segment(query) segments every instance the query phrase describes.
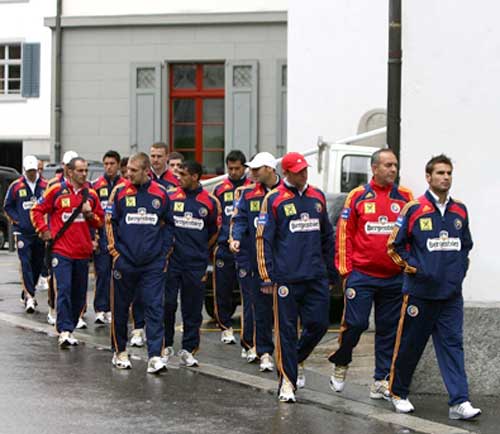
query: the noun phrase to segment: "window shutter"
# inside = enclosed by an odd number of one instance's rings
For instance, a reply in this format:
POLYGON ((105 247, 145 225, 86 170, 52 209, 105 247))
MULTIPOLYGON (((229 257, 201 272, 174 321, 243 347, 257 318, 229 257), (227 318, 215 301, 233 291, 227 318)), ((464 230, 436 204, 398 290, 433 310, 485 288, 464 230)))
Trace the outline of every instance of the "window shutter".
POLYGON ((131 72, 130 116, 130 144, 132 153, 142 151, 148 153, 152 143, 157 142, 161 140, 161 64, 133 64, 131 72))
POLYGON ((39 97, 40 91, 40 43, 24 43, 22 49, 22 97, 28 98, 39 97))
POLYGON ((226 82, 225 111, 226 115, 225 130, 225 154, 227 155, 231 150, 238 149, 242 151, 249 158, 257 152, 258 124, 258 64, 257 60, 238 61, 235 60, 226 62, 226 82))

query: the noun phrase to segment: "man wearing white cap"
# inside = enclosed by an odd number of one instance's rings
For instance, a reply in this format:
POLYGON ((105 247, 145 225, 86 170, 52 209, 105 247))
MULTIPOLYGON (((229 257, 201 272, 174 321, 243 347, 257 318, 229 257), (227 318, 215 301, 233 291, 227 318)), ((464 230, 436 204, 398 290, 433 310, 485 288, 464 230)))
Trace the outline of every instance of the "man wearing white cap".
POLYGON ((37 303, 35 297, 35 286, 38 280, 43 266, 44 250, 44 243, 38 238, 30 218, 30 210, 42 195, 48 183, 39 176, 37 171, 38 161, 35 156, 30 155, 25 157, 23 161, 24 175, 14 181, 10 186, 6 194, 4 208, 7 215, 12 222, 17 246, 18 255, 21 262, 21 267, 23 292, 21 297, 27 313, 34 313, 37 303))
POLYGON ((252 176, 257 182, 249 186, 244 186, 236 189, 235 208, 232 219, 229 243, 231 251, 235 253, 243 302, 243 322, 241 336, 241 344, 246 352, 247 361, 252 361, 257 355, 260 359, 260 371, 273 371, 274 366, 272 356, 274 348, 272 336, 273 310, 272 312, 273 302, 272 295, 261 292, 258 271, 255 245, 256 225, 260 211, 262 202, 267 193, 280 185, 281 179, 276 173, 277 162, 274 156, 267 152, 260 152, 246 165, 251 169, 252 176))

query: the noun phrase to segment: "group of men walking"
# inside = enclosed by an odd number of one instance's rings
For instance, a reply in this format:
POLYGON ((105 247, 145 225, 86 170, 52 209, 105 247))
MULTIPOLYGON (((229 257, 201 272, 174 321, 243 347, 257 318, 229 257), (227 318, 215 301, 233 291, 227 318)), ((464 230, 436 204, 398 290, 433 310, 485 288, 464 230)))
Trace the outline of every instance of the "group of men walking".
POLYGON ((259 360, 260 371, 279 371, 279 401, 294 403, 296 390, 305 386, 304 362, 328 330, 330 289, 341 276, 346 300, 339 338, 339 348, 328 357, 334 369, 329 384, 335 392, 343 392, 352 355, 362 333, 368 328, 371 306, 375 306, 375 371, 370 398, 391 400, 396 411, 406 413, 415 410, 407 397, 411 378, 428 339, 432 334, 439 365, 450 396, 450 418, 470 419, 481 413, 469 403, 462 345, 463 303, 461 286, 468 266, 468 254, 472 246, 466 207, 449 196, 453 164, 444 154, 430 160, 425 169, 429 190, 416 201, 409 190, 395 184, 398 172, 397 157, 388 149, 378 150, 372 157, 373 180, 349 193, 338 221, 335 241, 324 192, 308 184, 308 163, 301 154, 290 151, 281 161, 283 179, 276 171, 278 161, 268 152, 257 153, 249 162, 241 151, 231 151, 226 158, 228 176, 210 192, 201 186, 202 166, 195 161, 184 161, 182 154, 169 155, 166 144, 154 143, 149 154, 138 153, 129 157, 122 177, 119 172, 122 161, 116 151, 109 151, 103 156, 104 174, 91 184, 87 181, 88 163, 74 153, 63 159, 65 172, 47 183, 34 169, 36 158, 30 155, 24 159, 24 175, 13 183, 6 194, 5 211, 14 224, 23 278, 23 298, 27 313, 36 309, 35 285, 42 268, 41 257, 47 257, 54 300, 48 319, 55 318, 61 348, 79 344, 73 333, 86 307, 89 259, 93 257, 96 274, 94 303, 97 324, 110 323, 114 366, 123 370, 132 367, 127 350, 129 313, 134 317, 130 345, 143 346, 147 337, 148 373, 164 372, 174 352, 174 335, 177 304, 180 297, 183 328, 180 359, 185 366, 197 366, 207 264, 213 260, 214 313, 221 330, 221 343, 236 344, 232 323, 233 289, 238 284, 242 297, 241 354, 249 363, 259 360))

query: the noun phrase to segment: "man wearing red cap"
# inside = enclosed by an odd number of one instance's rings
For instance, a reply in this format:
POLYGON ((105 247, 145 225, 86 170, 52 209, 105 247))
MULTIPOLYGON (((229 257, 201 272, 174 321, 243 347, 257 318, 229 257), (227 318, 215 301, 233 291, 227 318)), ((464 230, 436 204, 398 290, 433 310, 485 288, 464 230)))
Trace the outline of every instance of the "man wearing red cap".
POLYGON ((328 217, 325 197, 322 191, 307 184, 307 162, 301 154, 292 152, 285 155, 282 161, 284 183, 268 193, 263 202, 257 229, 257 259, 263 292, 273 293, 274 299, 276 353, 277 365, 280 377, 279 400, 283 402, 295 402, 295 389, 297 388, 298 364, 304 362, 326 332, 329 324, 328 312, 329 300, 329 284, 333 284, 338 276, 333 264, 334 252, 333 229, 328 217), (300 316, 303 330, 297 343, 297 320, 300 316))

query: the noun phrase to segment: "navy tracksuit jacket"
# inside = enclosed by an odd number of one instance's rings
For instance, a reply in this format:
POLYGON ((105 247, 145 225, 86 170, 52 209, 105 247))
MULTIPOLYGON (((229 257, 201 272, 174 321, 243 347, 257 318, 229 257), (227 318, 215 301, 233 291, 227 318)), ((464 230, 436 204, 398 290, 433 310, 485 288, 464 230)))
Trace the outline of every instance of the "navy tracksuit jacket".
POLYGON ((278 368, 281 382, 285 378, 296 388, 298 364, 306 359, 326 332, 329 324, 329 282, 333 283, 337 278, 337 273, 334 267, 334 250, 333 229, 328 217, 325 195, 318 189, 308 185, 301 193, 294 187, 288 185, 285 183, 269 193, 264 200, 258 221, 257 234, 257 257, 259 272, 263 285, 276 284, 274 295, 275 323, 275 336, 278 368), (299 317, 302 324, 302 333, 297 344, 297 321, 299 317))
POLYGON ((217 238, 221 221, 220 205, 217 199, 206 190, 200 186, 193 190, 185 190, 179 187, 168 192, 170 202, 169 211, 173 218, 175 245, 169 260, 166 286, 165 291, 165 346, 173 346, 175 327, 175 316, 177 308, 177 298, 180 290, 182 316, 184 329, 182 343, 182 348, 190 352, 195 352, 199 346, 199 331, 202 321, 202 309, 205 292, 204 287, 204 277, 208 263, 209 250, 217 238))
POLYGON ((237 282, 237 271, 234 255, 229 249, 228 243, 230 222, 233 214, 235 194, 236 189, 242 186, 251 184, 245 176, 237 181, 232 180, 228 177, 214 187, 213 192, 214 196, 219 200, 222 212, 222 224, 217 241, 217 245, 214 251, 213 260, 214 312, 218 323, 221 329, 227 329, 232 327, 233 299, 233 289, 237 282))
POLYGON ((127 181, 117 186, 112 192, 106 212, 106 226, 109 251, 113 258, 113 278, 111 288, 111 307, 113 318, 111 330, 112 344, 115 352, 121 352, 126 350, 128 317, 130 306, 138 291, 144 303, 144 308, 149 357, 160 356, 164 342, 163 303, 167 258, 173 243, 173 224, 170 212, 170 202, 166 190, 157 183, 149 181, 139 187, 127 181))
POLYGON ((30 219, 30 210, 42 195, 47 186, 47 182, 42 178, 37 179, 35 185, 35 191, 32 191, 25 176, 21 176, 10 185, 5 197, 4 206, 5 212, 13 224, 13 230, 16 237, 17 250, 21 265, 23 291, 23 295, 35 296, 35 287, 42 270, 43 266, 45 248, 44 243, 37 235, 30 219))
POLYGON ((438 363, 449 397, 449 406, 455 405, 469 400, 467 380, 464 363, 463 338, 463 308, 462 283, 468 268, 468 256, 473 244, 469 228, 468 214, 465 205, 450 198, 443 216, 432 195, 428 190, 425 195, 410 203, 403 209, 388 243, 388 252, 396 264, 400 265, 405 273, 403 287, 404 296, 391 371, 390 384, 392 394, 403 398, 407 397, 412 377, 429 337, 432 336, 438 363))

